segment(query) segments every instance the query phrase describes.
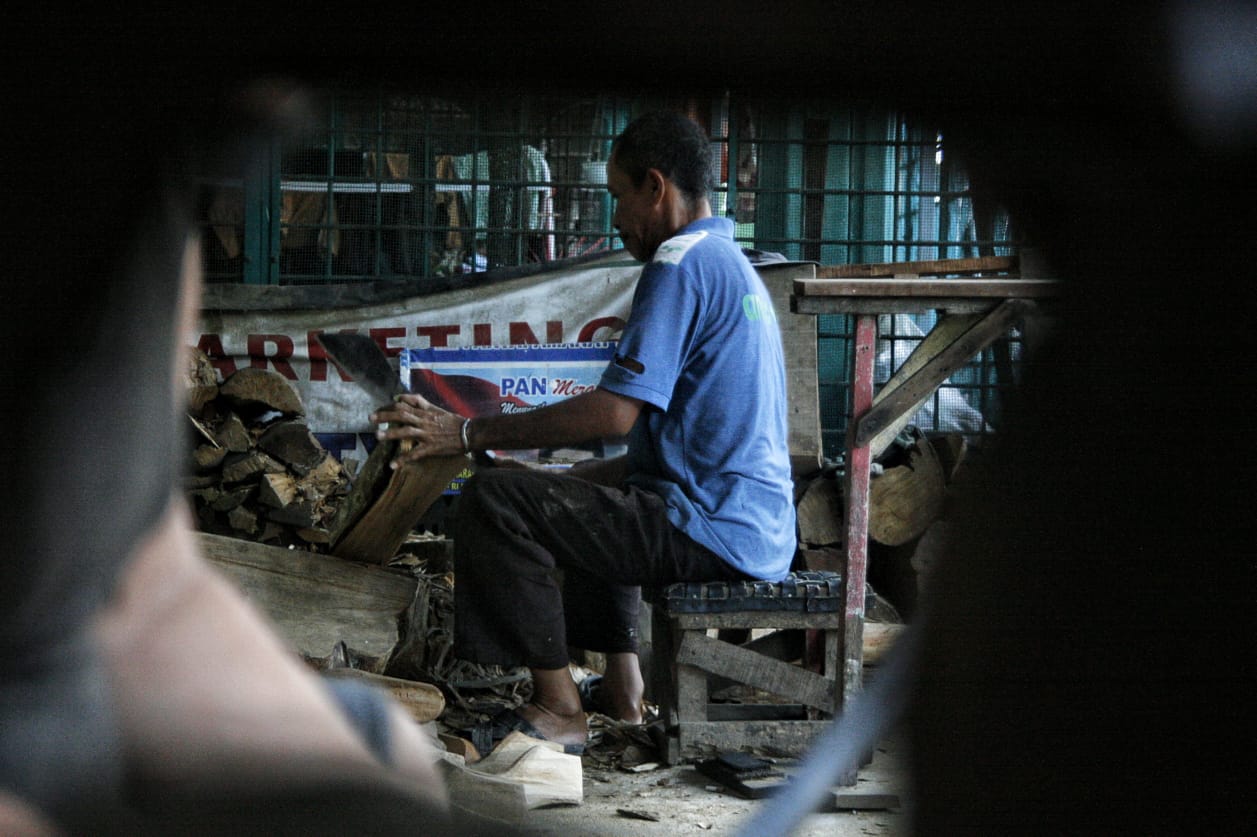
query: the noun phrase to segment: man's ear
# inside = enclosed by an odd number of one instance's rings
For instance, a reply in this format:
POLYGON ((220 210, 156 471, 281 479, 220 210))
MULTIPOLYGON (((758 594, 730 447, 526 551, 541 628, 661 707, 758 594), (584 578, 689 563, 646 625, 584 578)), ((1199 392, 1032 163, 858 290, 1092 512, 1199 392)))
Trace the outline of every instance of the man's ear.
POLYGON ((665 175, 659 169, 651 168, 646 171, 646 184, 649 186, 652 203, 657 203, 662 201, 671 185, 665 175))

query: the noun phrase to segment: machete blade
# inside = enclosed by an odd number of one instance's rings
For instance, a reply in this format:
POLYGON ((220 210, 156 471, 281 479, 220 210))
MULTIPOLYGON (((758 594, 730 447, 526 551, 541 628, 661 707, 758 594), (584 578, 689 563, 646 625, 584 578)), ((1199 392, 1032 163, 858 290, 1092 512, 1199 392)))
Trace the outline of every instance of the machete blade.
POLYGON ((371 336, 360 334, 322 333, 317 337, 331 359, 347 373, 380 406, 391 403, 396 395, 408 391, 401 381, 397 371, 393 369, 379 344, 371 336))

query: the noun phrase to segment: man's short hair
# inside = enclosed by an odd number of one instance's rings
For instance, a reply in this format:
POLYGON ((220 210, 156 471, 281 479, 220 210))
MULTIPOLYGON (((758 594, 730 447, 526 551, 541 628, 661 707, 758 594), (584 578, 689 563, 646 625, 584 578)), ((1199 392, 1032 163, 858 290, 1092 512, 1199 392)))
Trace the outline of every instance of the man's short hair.
POLYGON ((613 143, 612 158, 635 186, 640 186, 650 168, 657 169, 674 184, 691 203, 708 198, 714 186, 713 161, 710 140, 699 125, 681 113, 666 111, 646 113, 631 122, 613 143))

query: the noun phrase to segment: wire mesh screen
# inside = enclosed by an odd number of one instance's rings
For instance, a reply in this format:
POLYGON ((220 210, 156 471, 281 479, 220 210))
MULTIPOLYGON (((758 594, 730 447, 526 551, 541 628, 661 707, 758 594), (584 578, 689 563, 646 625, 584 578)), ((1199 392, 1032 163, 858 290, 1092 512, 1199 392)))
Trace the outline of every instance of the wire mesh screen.
MULTIPOLYGON (((235 181, 206 183, 202 205, 207 281, 276 284, 346 283, 387 279, 423 280, 519 265, 554 262, 620 247, 605 186, 610 143, 634 115, 659 106, 684 111, 709 130, 719 168, 712 212, 732 218, 742 246, 827 265, 1013 254, 1014 238, 1005 214, 974 201, 962 168, 947 152, 946 136, 899 114, 831 102, 715 96, 656 99, 564 95, 460 96, 374 91, 325 91, 313 118, 235 181)), ((981 434, 998 421, 999 387, 1009 383, 1018 353, 1015 335, 953 376, 919 418, 925 428, 981 434)), ((847 365, 851 326, 847 317, 819 317, 822 420, 827 456, 840 452, 848 401, 847 365)), ((888 377, 932 323, 929 316, 883 318, 879 381, 888 377)))

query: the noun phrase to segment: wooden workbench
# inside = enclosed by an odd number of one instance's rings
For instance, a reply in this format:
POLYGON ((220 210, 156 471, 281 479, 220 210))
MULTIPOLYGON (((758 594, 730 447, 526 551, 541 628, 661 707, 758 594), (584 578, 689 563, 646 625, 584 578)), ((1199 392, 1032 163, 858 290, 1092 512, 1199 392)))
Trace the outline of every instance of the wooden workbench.
POLYGON ((872 461, 890 444, 924 402, 953 373, 1036 309, 1036 301, 1058 293, 1058 282, 1046 279, 1029 279, 1008 275, 995 278, 923 278, 981 273, 1016 273, 1017 258, 988 257, 972 259, 821 267, 815 279, 794 280, 790 309, 803 314, 851 314, 855 320, 851 369, 852 403, 846 443, 845 512, 846 578, 843 654, 843 704, 860 690, 863 664, 862 646, 868 551, 869 488, 872 461), (874 370, 878 314, 915 314, 938 311, 938 322, 874 397, 874 370))

